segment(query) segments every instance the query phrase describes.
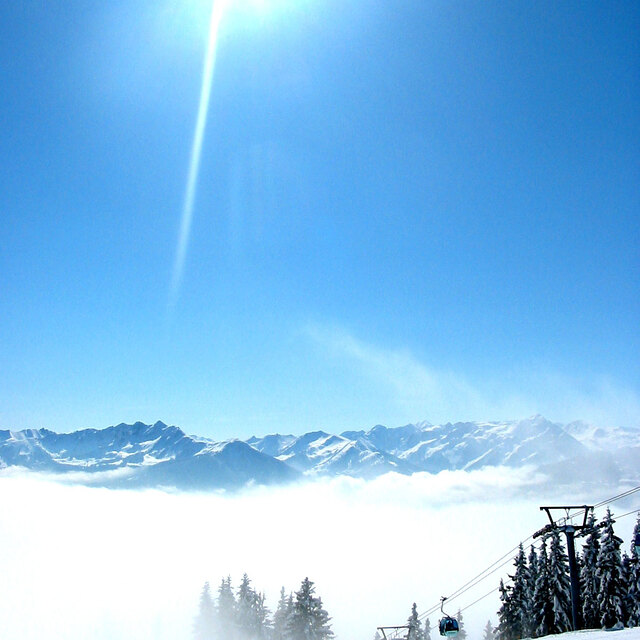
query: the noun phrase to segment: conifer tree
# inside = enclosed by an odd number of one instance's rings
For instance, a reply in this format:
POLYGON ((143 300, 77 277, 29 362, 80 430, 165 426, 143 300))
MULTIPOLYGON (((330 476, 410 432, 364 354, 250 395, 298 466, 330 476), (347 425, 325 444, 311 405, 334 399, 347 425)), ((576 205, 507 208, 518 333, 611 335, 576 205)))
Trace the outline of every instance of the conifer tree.
POLYGON ((526 580, 526 595, 525 608, 526 612, 525 621, 525 635, 529 637, 533 637, 535 632, 534 617, 534 598, 535 588, 538 572, 538 556, 535 548, 532 544, 528 559, 528 570, 526 580))
POLYGON ((289 626, 291 618, 293 614, 294 608, 294 600, 293 593, 289 593, 287 600, 287 626, 285 630, 285 636, 290 640, 289 631, 289 626))
POLYGON ((582 615, 583 625, 585 629, 593 629, 600 628, 600 617, 598 601, 599 586, 596 571, 597 560, 600 547, 600 531, 596 526, 594 517, 591 515, 588 520, 587 527, 589 534, 586 539, 582 554, 582 560, 580 570, 580 584, 582 603, 582 615))
POLYGON ((622 600, 623 625, 628 626, 630 615, 633 608, 633 597, 630 591, 630 586, 632 578, 632 561, 625 551, 622 556, 621 565, 622 600))
POLYGON ((510 577, 513 583, 511 589, 511 602, 514 614, 512 633, 517 638, 524 638, 527 634, 529 623, 529 600, 528 589, 529 573, 522 543, 519 546, 519 550, 514 562, 515 570, 514 575, 510 577))
POLYGON ((615 534, 613 528, 613 521, 610 510, 607 509, 601 541, 601 546, 597 561, 596 575, 599 582, 598 604, 600 613, 600 624, 606 628, 611 628, 624 622, 623 605, 623 589, 621 571, 620 545, 622 541, 615 534))
POLYGON ((265 637, 267 629, 267 616, 268 612, 265 605, 265 599, 263 594, 258 594, 251 586, 251 581, 246 573, 242 577, 241 583, 238 589, 235 611, 236 613, 236 626, 241 640, 260 640, 265 637))
POLYGON ((423 634, 424 640, 432 640, 431 637, 431 631, 432 627, 431 626, 430 619, 427 617, 424 623, 424 629, 423 634))
POLYGON ((200 596, 199 609, 194 625, 194 636, 195 640, 214 640, 216 633, 216 620, 214 603, 211 595, 209 582, 205 582, 200 596))
POLYGON ((287 635, 292 640, 328 640, 334 636, 329 623, 330 617, 323 607, 321 598, 314 595, 315 591, 314 583, 307 578, 302 581, 300 589, 296 592, 291 614, 287 626, 287 635))
POLYGON ((499 587, 501 606, 498 612, 497 640, 517 640, 514 633, 515 621, 517 616, 512 603, 510 586, 505 587, 503 580, 501 578, 499 587))
POLYGON ((273 630, 272 634, 273 640, 286 640, 286 632, 288 620, 292 609, 292 602, 291 597, 287 598, 285 594, 285 589, 283 585, 280 592, 280 597, 278 601, 277 607, 273 617, 273 630))
POLYGON ((256 593, 255 606, 255 617, 257 628, 257 634, 256 636, 257 640, 263 640, 266 638, 271 638, 272 633, 271 622, 269 618, 270 611, 266 605, 266 598, 264 592, 256 593))
POLYGON ((467 636, 467 633, 464 627, 464 621, 462 613, 460 609, 458 609, 456 616, 458 623, 459 629, 458 633, 456 637, 459 640, 465 640, 467 636))
POLYGON ((419 618, 417 610, 417 606, 415 601, 412 606, 411 614, 407 621, 408 627, 407 640, 424 640, 424 635, 419 618))
POLYGON ((488 620, 484 628, 482 640, 495 640, 495 634, 493 626, 490 620, 488 620))
POLYGON ((635 525, 632 537, 631 545, 630 568, 627 587, 629 599, 628 610, 628 619, 627 624, 631 627, 640 626, 640 554, 636 551, 635 544, 636 537, 640 534, 640 516, 639 514, 635 525))
POLYGON ((221 635, 227 640, 233 640, 236 636, 236 603, 232 588, 231 578, 230 576, 223 578, 218 589, 217 608, 218 623, 221 635))
POLYGON ((572 629, 571 614, 571 596, 568 560, 561 542, 559 531, 555 528, 550 537, 551 539, 549 557, 550 595, 553 601, 553 624, 551 633, 562 633, 572 629))
POLYGON ((244 573, 237 591, 235 611, 235 622, 241 638, 253 638, 255 631, 255 623, 254 610, 256 594, 251 586, 251 582, 246 573, 244 573))
POLYGON ((543 540, 539 552, 537 565, 538 569, 533 600, 533 615, 532 626, 534 629, 534 637, 544 636, 552 633, 554 619, 553 602, 551 595, 551 588, 549 570, 549 562, 546 547, 546 540, 543 540))

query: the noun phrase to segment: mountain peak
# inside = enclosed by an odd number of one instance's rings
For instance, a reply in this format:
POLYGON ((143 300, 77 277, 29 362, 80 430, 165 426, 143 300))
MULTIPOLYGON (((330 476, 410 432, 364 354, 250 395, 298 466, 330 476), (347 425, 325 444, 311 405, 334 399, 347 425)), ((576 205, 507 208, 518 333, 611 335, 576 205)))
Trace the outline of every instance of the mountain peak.
MULTIPOLYGON (((518 467, 525 464, 544 469, 583 459, 590 452, 627 452, 627 457, 640 450, 640 432, 616 428, 600 429, 577 421, 564 426, 536 414, 521 420, 490 422, 460 422, 435 425, 420 423, 390 428, 379 424, 366 431, 345 431, 340 436, 319 430, 297 436, 275 434, 244 440, 233 438, 220 442, 207 438, 187 435, 179 428, 160 421, 147 425, 139 421, 131 425, 123 423, 100 430, 86 429, 70 433, 57 433, 47 430, 0 431, 0 466, 20 466, 29 469, 60 473, 83 470, 89 484, 104 482, 109 486, 177 486, 184 488, 238 487, 247 482, 269 483, 289 481, 300 476, 348 476, 370 478, 392 471, 405 474, 418 472, 467 471, 494 466, 518 467), (114 472, 113 480, 98 480, 106 474, 91 475, 98 471, 114 472), (126 468, 127 475, 117 475, 126 468)), ((636 464, 627 474, 634 477, 636 464)), ((582 461, 581 468, 589 468, 582 461)))

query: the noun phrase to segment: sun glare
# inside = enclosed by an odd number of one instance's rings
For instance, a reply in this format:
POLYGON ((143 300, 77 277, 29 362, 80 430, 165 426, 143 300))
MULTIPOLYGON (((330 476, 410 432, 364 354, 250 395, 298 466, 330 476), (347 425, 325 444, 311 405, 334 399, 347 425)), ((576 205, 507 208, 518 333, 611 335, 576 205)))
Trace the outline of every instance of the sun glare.
POLYGON ((169 307, 173 308, 177 301, 182 281, 186 256, 190 237, 203 142, 206 129, 207 119, 215 68, 219 29, 222 18, 227 10, 233 8, 247 8, 256 13, 266 11, 269 4, 268 0, 214 0, 210 5, 208 39, 203 68, 199 104, 192 144, 177 244, 169 296, 169 307))
POLYGON ((223 0, 214 0, 210 16, 208 42, 204 61, 198 112, 191 150, 188 174, 183 204, 181 220, 171 285, 169 303, 172 308, 177 300, 182 279, 185 261, 191 229, 196 190, 199 172, 203 141, 206 128, 208 110, 214 75, 219 27, 227 2, 223 0))

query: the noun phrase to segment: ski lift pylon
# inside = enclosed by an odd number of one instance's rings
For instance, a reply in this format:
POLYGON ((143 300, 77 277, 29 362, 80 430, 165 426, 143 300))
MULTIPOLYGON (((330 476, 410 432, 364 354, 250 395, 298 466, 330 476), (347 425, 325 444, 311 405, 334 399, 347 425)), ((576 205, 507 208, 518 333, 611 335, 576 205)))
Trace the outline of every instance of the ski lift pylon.
POLYGON ((447 636, 451 637, 457 635, 459 631, 459 626, 458 621, 454 618, 448 615, 444 612, 443 607, 444 602, 447 598, 445 597, 441 597, 441 611, 443 615, 439 622, 439 632, 441 636, 447 636))

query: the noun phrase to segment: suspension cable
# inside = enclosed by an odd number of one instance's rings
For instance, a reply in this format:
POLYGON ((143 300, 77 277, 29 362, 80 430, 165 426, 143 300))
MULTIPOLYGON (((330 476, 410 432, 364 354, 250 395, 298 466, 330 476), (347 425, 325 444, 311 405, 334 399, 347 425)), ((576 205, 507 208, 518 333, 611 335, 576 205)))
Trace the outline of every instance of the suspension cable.
MULTIPOLYGON (((533 538, 532 534, 513 548, 447 597, 447 600, 452 600, 457 598, 476 586, 488 577, 509 563, 513 558, 512 554, 519 549, 520 545, 523 545, 533 538)), ((632 488, 594 505, 594 510, 603 506, 632 495, 640 490, 640 485, 632 488)), ((440 602, 425 611, 417 617, 421 620, 436 612, 440 607, 440 602)), ((634 510, 617 517, 618 519, 632 514, 640 512, 640 510, 634 510)), ((533 545, 533 541, 525 547, 523 546, 523 551, 528 551, 533 545)), ((580 510, 568 516, 571 517, 584 513, 584 510, 580 510)), ((483 599, 498 589, 496 588, 481 597, 478 601, 483 599)), ((467 609, 475 604, 476 601, 460 610, 467 609)))
MULTIPOLYGON (((533 539, 533 533, 509 551, 447 597, 446 600, 452 600, 457 598, 476 586, 488 577, 506 565, 510 563, 513 557, 512 554, 516 551, 523 545, 523 551, 527 551, 535 544, 532 542, 525 547, 524 544, 533 539)), ((594 510, 640 491, 640 486, 637 486, 613 497, 607 500, 604 500, 593 506, 594 510)), ((499 587, 492 589, 474 601, 459 610, 461 612, 467 610, 497 591, 499 587)), ((441 608, 441 602, 440 602, 419 615, 417 619, 421 620, 431 615, 441 608)), ((635 509, 615 517, 618 520, 633 514, 640 513, 640 509, 635 509)), ((567 517, 574 517, 583 513, 585 510, 580 510, 567 517)), ((394 640, 398 638, 398 631, 390 635, 390 639, 394 640)))

